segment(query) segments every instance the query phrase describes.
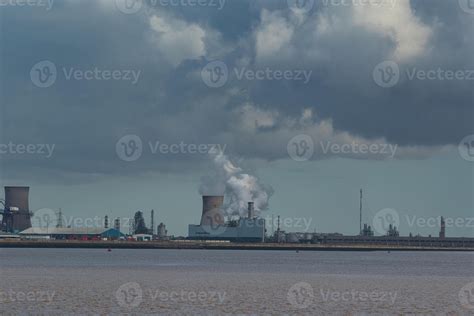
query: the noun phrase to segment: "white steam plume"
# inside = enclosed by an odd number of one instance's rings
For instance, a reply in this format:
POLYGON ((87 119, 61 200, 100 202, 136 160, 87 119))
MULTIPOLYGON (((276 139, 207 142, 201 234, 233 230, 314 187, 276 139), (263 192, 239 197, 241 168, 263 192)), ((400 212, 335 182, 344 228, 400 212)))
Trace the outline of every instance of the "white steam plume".
POLYGON ((225 195, 224 213, 229 216, 235 215, 246 216, 248 203, 253 201, 255 210, 257 214, 261 211, 268 209, 270 196, 273 194, 273 189, 260 183, 257 177, 244 172, 241 168, 234 165, 223 152, 211 151, 210 155, 213 161, 215 169, 212 175, 201 178, 200 194, 205 195, 225 195))

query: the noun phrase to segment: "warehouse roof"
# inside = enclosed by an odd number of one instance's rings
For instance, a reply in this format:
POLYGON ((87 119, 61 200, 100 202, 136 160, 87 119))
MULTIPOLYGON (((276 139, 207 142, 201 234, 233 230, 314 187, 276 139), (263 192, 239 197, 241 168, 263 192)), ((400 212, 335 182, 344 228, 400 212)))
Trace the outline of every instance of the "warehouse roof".
POLYGON ((74 228, 59 228, 53 227, 49 228, 43 227, 31 227, 19 233, 21 235, 99 235, 111 230, 116 230, 113 228, 88 227, 74 228))

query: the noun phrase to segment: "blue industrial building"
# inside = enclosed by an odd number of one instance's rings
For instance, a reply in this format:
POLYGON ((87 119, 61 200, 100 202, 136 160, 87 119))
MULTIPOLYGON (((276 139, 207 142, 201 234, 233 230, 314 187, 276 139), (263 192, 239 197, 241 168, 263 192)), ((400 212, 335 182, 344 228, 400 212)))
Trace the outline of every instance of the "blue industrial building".
POLYGON ((197 240, 226 240, 240 242, 264 242, 265 234, 265 220, 261 218, 240 218, 239 220, 234 222, 232 221, 224 224, 214 225, 188 225, 188 239, 197 240))

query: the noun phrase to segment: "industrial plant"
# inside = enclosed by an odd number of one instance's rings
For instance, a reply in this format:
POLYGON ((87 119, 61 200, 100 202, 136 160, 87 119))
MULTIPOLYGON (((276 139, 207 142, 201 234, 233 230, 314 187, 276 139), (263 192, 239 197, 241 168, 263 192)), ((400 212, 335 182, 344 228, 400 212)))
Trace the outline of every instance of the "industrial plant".
POLYGON ((225 215, 223 211, 224 196, 202 196, 203 205, 200 225, 188 225, 188 238, 192 240, 227 240, 237 242, 265 242, 265 220, 254 215, 254 202, 248 202, 247 217, 240 217, 234 220, 225 221, 225 215))
POLYGON ((151 210, 151 228, 147 228, 141 211, 136 212, 134 219, 131 220, 129 234, 127 235, 121 232, 121 222, 120 218, 115 218, 113 222, 113 227, 109 227, 109 216, 105 215, 99 226, 89 227, 64 227, 63 216, 61 209, 53 214, 40 214, 46 217, 54 217, 57 222, 51 222, 51 219, 41 218, 41 223, 40 227, 32 227, 32 220, 35 214, 29 209, 29 195, 30 187, 8 186, 4 188, 5 194, 5 199, 0 199, 0 203, 4 206, 0 210, 1 219, 0 224, 0 238, 7 239, 41 239, 93 241, 104 240, 168 240, 168 235, 165 223, 161 222, 157 227, 157 233, 155 234, 154 224, 155 216, 154 210, 151 210))
POLYGON ((101 241, 132 242, 167 242, 169 248, 174 243, 180 247, 186 242, 187 246, 215 243, 233 243, 237 245, 254 244, 266 244, 270 247, 279 247, 283 244, 291 245, 313 245, 315 249, 323 247, 378 247, 382 246, 404 248, 437 248, 474 249, 474 238, 460 237, 446 237, 446 225, 444 217, 440 217, 440 228, 439 235, 435 237, 430 236, 426 237, 418 235, 400 236, 397 226, 390 225, 385 236, 375 236, 371 226, 362 222, 362 189, 360 193, 359 213, 359 234, 351 236, 334 233, 302 232, 286 232, 280 228, 280 215, 278 218, 276 231, 274 231, 272 220, 272 232, 268 234, 266 228, 266 221, 256 213, 254 201, 247 201, 246 215, 230 216, 225 211, 224 196, 202 196, 202 207, 199 224, 188 224, 188 237, 176 237, 168 235, 166 225, 162 222, 155 228, 155 210, 150 211, 150 229, 146 225, 143 211, 137 211, 131 221, 128 233, 122 231, 120 218, 113 219, 113 227, 109 227, 109 216, 105 215, 99 227, 64 227, 61 209, 55 216, 57 223, 43 227, 32 227, 32 220, 33 214, 29 207, 29 187, 22 187, 6 186, 5 191, 5 199, 0 201, 3 206, 0 210, 1 219, 0 226, 0 239, 35 240, 101 241))

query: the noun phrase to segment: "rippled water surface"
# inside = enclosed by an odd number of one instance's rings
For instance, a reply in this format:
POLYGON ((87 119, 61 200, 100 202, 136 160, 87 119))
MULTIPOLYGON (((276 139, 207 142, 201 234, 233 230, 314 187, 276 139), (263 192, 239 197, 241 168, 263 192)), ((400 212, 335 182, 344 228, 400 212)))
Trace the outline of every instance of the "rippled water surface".
POLYGON ((310 315, 425 314, 474 315, 474 254, 454 252, 327 252, 251 251, 193 250, 138 250, 56 249, 0 249, 0 314, 101 314, 226 315, 235 314, 310 315))

